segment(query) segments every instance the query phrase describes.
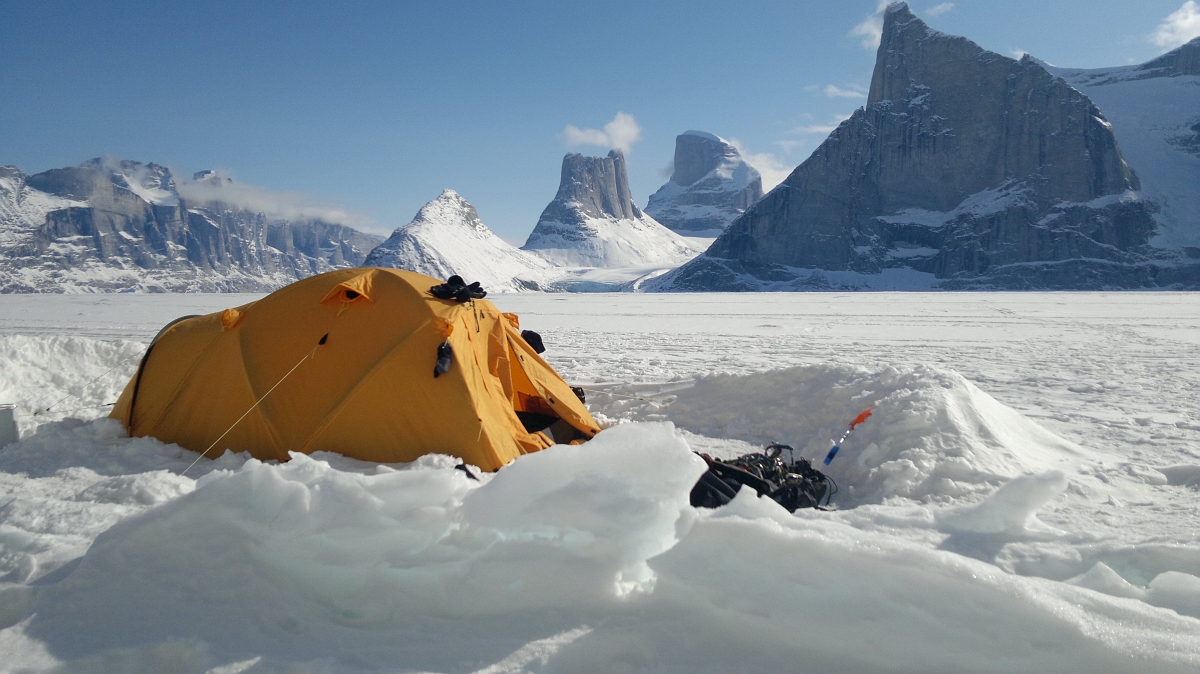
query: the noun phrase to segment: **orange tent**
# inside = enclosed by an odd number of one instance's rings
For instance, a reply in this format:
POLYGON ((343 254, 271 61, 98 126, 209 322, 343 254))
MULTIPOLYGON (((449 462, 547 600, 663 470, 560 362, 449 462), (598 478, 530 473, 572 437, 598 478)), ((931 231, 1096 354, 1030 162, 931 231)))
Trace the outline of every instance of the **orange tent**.
POLYGON ((290 452, 329 451, 373 462, 408 462, 428 453, 445 453, 492 472, 523 454, 558 443, 586 440, 600 431, 595 421, 561 377, 520 337, 516 315, 502 313, 487 300, 436 299, 429 291, 441 281, 414 272, 380 268, 358 268, 325 273, 289 285, 256 302, 218 313, 181 319, 165 327, 155 339, 109 416, 122 420, 132 436, 150 436, 216 457, 227 448, 263 459, 287 460, 290 452), (434 368, 443 342, 453 350, 449 371, 435 379, 434 368))

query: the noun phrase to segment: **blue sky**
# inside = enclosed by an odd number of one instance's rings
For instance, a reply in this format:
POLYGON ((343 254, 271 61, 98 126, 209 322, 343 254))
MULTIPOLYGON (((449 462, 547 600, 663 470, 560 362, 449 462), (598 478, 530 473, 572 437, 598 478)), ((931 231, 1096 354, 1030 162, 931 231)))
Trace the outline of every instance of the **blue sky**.
MULTIPOLYGON (((14 164, 31 174, 106 154, 168 165, 183 177, 205 168, 226 168, 240 181, 349 208, 362 228, 383 233, 407 222, 419 207, 449 186, 475 204, 484 222, 508 240, 521 243, 556 190, 562 156, 567 150, 602 155, 608 148, 571 141, 603 138, 626 146, 633 195, 640 205, 663 183, 677 133, 696 128, 736 140, 770 176, 783 177, 823 140, 829 127, 861 105, 874 62, 871 28, 879 9, 877 0, 829 2, 343 2, 56 2, 0 2, 0 164, 14 164)), ((1200 32, 1200 5, 1179 0, 958 0, 909 3, 935 29, 964 36, 1007 56, 1026 51, 1058 66, 1099 67, 1143 62, 1200 32)))

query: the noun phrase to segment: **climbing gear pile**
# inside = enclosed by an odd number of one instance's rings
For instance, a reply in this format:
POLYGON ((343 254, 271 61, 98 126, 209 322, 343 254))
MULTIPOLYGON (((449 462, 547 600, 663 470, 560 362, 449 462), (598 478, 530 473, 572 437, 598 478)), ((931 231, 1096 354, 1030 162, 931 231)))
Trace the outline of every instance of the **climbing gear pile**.
POLYGON ((468 302, 473 299, 483 299, 487 294, 478 281, 468 284, 459 275, 452 275, 445 283, 433 286, 428 290, 434 297, 445 300, 452 299, 460 303, 468 302))
POLYGON ((790 446, 773 443, 761 453, 748 454, 729 460, 715 459, 706 454, 699 454, 708 465, 708 470, 700 478, 690 493, 690 504, 695 507, 715 508, 729 503, 743 485, 751 487, 761 496, 769 497, 791 512, 801 508, 823 508, 837 491, 837 485, 832 479, 815 469, 807 459, 795 457, 795 452, 790 446), (785 462, 782 455, 786 449, 793 461, 785 462))

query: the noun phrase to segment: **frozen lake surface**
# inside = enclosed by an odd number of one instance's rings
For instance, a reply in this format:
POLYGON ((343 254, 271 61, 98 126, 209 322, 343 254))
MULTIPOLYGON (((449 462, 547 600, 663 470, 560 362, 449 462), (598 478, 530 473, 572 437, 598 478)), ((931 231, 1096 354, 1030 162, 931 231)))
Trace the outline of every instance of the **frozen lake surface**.
POLYGON ((0 451, 0 671, 142 671, 715 672, 766 670, 847 672, 1194 671, 1200 663, 1200 302, 1195 293, 776 293, 768 294, 525 294, 488 297, 545 338, 548 359, 570 383, 586 386, 591 410, 609 429, 586 445, 529 455, 477 485, 439 458, 382 468, 326 454, 272 466, 230 454, 177 477, 196 454, 149 439, 130 439, 101 416, 132 374, 144 346, 168 320, 251 302, 257 295, 0 295, 0 402, 17 402, 22 441, 0 451), (777 440, 819 459, 853 416, 869 405, 878 411, 847 440, 829 471, 841 487, 834 512, 788 512, 747 492, 717 511, 695 511, 686 502, 699 465, 691 450, 729 457, 777 440))

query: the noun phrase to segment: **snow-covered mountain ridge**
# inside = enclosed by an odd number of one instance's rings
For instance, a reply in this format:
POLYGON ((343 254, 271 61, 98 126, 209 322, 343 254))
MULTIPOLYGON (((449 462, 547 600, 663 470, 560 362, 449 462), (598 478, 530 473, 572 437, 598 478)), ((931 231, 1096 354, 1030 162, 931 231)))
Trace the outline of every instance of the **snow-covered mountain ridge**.
MULTIPOLYGON (((172 174, 165 167, 126 160, 92 159, 78 166, 50 170, 29 177, 14 166, 0 167, 0 292, 228 291, 268 291, 313 274, 363 263, 366 253, 381 239, 346 226, 310 217, 287 217, 239 206, 233 189, 225 202, 220 187, 237 185, 219 180, 208 186, 208 200, 182 198, 172 174)), ((200 172, 196 179, 211 178, 217 174, 200 172)))
POLYGON ((446 189, 439 197, 423 206, 411 222, 395 230, 390 237, 367 255, 364 265, 390 267, 414 271, 442 279, 455 275, 481 283, 488 292, 508 292, 544 289, 548 281, 556 275, 551 264, 544 259, 516 248, 499 238, 481 221, 475 208, 455 191, 446 189))

